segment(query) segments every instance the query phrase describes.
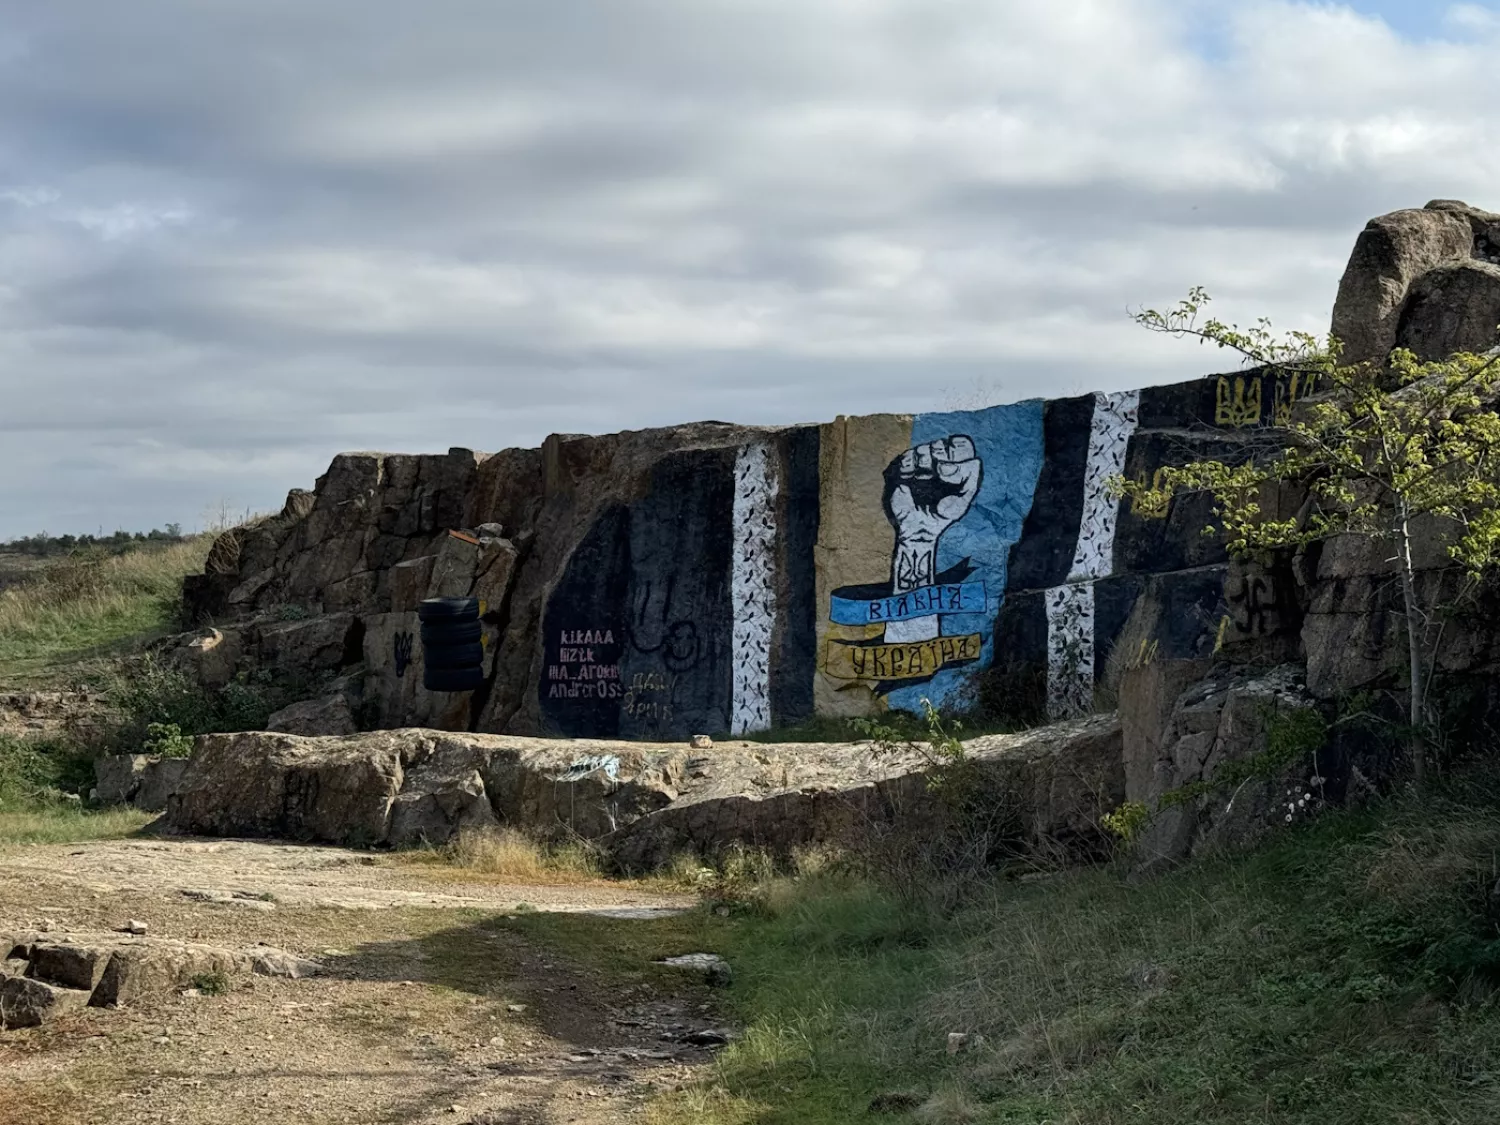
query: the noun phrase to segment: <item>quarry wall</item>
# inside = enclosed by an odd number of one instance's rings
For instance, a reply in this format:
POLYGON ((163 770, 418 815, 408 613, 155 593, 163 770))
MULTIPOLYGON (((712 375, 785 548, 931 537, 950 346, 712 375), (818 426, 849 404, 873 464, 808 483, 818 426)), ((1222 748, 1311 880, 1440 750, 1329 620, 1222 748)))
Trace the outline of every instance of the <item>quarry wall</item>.
MULTIPOLYGON (((1244 370, 1173 385, 958 411, 856 416, 805 426, 749 427, 713 422, 600 436, 552 435, 540 449, 434 455, 341 453, 311 492, 295 490, 278 516, 225 534, 184 592, 190 614, 215 629, 183 643, 181 655, 210 684, 257 666, 327 680, 345 704, 299 718, 326 731, 329 713, 366 727, 425 726, 509 734, 672 741, 694 734, 736 735, 828 717, 965 705, 978 693, 1010 710, 1058 720, 1110 705, 1124 669, 1154 660, 1306 661, 1309 684, 1325 697, 1398 677, 1384 559, 1342 546, 1270 567, 1230 566, 1218 541, 1201 533, 1210 516, 1206 497, 1178 496, 1163 518, 1149 518, 1108 494, 1113 475, 1148 481, 1164 467, 1207 457, 1242 460, 1317 387, 1301 376, 1244 370), (454 696, 425 692, 416 606, 424 597, 456 595, 481 599, 487 659, 484 689, 454 696)), ((1395 345, 1433 357, 1500 344, 1500 216, 1445 200, 1372 220, 1358 239, 1332 317, 1352 359, 1377 359, 1395 345)))
POLYGON ((1105 483, 1119 472, 1140 478, 1199 456, 1232 456, 1309 388, 1268 374, 1244 373, 1164 387, 930 414, 842 417, 826 424, 765 429, 708 424, 595 437, 553 437, 538 451, 432 456, 341 454, 312 493, 294 492, 281 515, 226 536, 187 592, 196 612, 220 626, 194 653, 207 677, 256 663, 323 673, 363 665, 362 704, 373 726, 427 725, 515 733, 658 740, 748 733, 824 715, 862 715, 964 703, 978 672, 1003 667, 1036 692, 1035 705, 1056 719, 1092 711, 1122 636, 1143 653, 1199 657, 1263 629, 1269 591, 1254 582, 1226 597, 1224 552, 1200 532, 1207 511, 1179 502, 1165 519, 1148 519, 1110 496, 1105 483), (472 595, 483 599, 490 685, 470 698, 424 692, 415 608, 424 596, 472 595))

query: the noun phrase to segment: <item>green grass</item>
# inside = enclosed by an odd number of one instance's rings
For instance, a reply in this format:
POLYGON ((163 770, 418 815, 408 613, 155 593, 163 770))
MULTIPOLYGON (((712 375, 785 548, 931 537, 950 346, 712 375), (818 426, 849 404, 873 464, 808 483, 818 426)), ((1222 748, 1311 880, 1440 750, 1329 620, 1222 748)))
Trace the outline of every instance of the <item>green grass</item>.
POLYGON ((172 623, 180 603, 181 578, 201 569, 211 542, 206 536, 165 547, 145 547, 116 556, 58 560, 40 569, 32 579, 0 591, 0 684, 11 686, 46 686, 88 675, 88 662, 112 655, 131 642, 165 631, 172 623))
POLYGON ((0 734, 0 847, 20 844, 69 842, 132 835, 155 817, 132 809, 91 810, 67 799, 65 795, 86 792, 93 780, 92 762, 87 753, 63 738, 22 738, 0 734))
MULTIPOLYGON (((1500 1117, 1500 804, 1484 792, 1327 816, 1247 858, 1197 863, 1168 877, 1137 883, 1110 869, 1076 871, 1033 884, 993 881, 947 918, 899 901, 877 887, 829 872, 763 887, 752 910, 718 925, 677 933, 731 959, 736 982, 727 994, 745 1035, 721 1054, 709 1080, 656 1106, 660 1125, 811 1125, 882 1120, 1077 1125, 1359 1125, 1364 1122, 1486 1124, 1500 1117), (923 1108, 894 1117, 867 1113, 873 1098, 891 1093, 913 1094, 923 1108), (979 1048, 948 1054, 950 1032, 983 1036, 979 1048)), ((597 925, 546 919, 533 922, 580 956, 599 943, 597 925), (593 937, 569 939, 559 926, 582 928, 593 937)))
POLYGON ((0 808, 0 848, 16 845, 68 843, 92 840, 125 838, 134 835, 154 819, 155 815, 128 808, 121 808, 98 811, 58 806, 34 807, 27 809, 9 810, 0 808))

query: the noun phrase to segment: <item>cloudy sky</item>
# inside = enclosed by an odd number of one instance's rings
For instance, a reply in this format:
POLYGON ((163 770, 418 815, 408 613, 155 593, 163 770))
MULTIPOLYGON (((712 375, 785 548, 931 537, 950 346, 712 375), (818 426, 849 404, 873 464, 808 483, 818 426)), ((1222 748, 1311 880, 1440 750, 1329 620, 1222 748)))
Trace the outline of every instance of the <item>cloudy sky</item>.
POLYGON ((0 0, 0 535, 200 524, 209 510, 277 507, 289 486, 309 486, 337 450, 531 446, 550 432, 609 431, 704 418, 775 424, 882 410, 920 410, 1173 381, 1223 366, 1222 357, 1140 332, 1126 313, 1207 285, 1222 316, 1322 331, 1356 231, 1370 216, 1444 196, 1500 208, 1500 7, 1406 0, 627 0, 50 0, 0 0))

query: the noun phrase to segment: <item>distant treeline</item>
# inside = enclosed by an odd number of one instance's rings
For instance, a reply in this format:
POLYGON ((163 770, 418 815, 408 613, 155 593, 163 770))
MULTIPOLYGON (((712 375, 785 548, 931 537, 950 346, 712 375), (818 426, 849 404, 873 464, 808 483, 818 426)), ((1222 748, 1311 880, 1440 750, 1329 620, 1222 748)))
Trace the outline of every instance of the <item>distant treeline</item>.
POLYGON ((180 543, 184 538, 180 524, 170 523, 161 529, 154 529, 148 532, 130 532, 119 530, 107 535, 72 535, 52 536, 44 532, 0 543, 0 550, 42 558, 68 555, 80 551, 101 550, 116 554, 142 545, 180 543))

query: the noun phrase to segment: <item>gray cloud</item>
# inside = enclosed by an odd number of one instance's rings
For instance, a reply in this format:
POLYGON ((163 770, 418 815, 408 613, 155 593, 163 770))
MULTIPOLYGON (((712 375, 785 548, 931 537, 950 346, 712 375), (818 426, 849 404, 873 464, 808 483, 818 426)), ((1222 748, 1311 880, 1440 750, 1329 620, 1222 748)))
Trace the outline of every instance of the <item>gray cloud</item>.
POLYGON ((1434 36, 1418 43, 1346 8, 1255 0, 1013 0, 806 0, 794 5, 712 0, 614 0, 585 4, 449 0, 420 8, 387 0, 31 4, 0 0, 0 403, 0 535, 195 521, 208 506, 274 508, 288 487, 309 484, 338 449, 531 445, 551 431, 598 431, 710 417, 772 423, 1106 389, 1191 377, 1222 357, 1138 332, 1125 312, 1207 284, 1227 317, 1322 330, 1352 236, 1370 215, 1442 195, 1484 202, 1500 168, 1500 22, 1482 5, 1456 5, 1434 36))

